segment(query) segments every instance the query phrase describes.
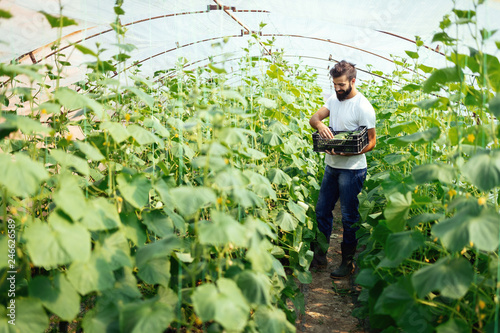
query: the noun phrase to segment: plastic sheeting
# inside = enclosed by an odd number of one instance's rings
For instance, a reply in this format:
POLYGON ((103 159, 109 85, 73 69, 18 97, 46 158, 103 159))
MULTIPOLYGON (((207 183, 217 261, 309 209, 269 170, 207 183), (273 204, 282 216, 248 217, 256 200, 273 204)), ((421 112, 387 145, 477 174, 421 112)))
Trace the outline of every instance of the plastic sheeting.
MULTIPOLYGON (((415 38, 419 35, 426 47, 421 48, 419 62, 434 67, 446 67, 445 55, 436 49, 441 44, 432 42, 433 35, 440 30, 439 23, 445 14, 450 14, 455 4, 450 0, 408 0, 374 1, 360 0, 348 1, 326 0, 295 1, 287 0, 188 0, 184 1, 152 0, 124 0, 121 22, 128 30, 123 41, 118 41, 115 32, 109 27, 116 17, 113 9, 115 1, 87 0, 62 0, 62 14, 77 21, 78 25, 66 26, 62 31, 62 47, 74 42, 95 49, 97 43, 109 50, 103 53, 104 59, 116 53, 116 42, 129 43, 137 46, 126 65, 141 62, 141 75, 150 76, 156 71, 175 68, 182 56, 187 60, 185 68, 192 69, 198 66, 205 66, 212 60, 233 74, 233 83, 238 81, 241 61, 253 33, 258 33, 262 42, 274 39, 273 47, 257 45, 249 49, 253 57, 265 57, 267 52, 283 51, 286 61, 315 68, 319 74, 318 83, 326 90, 331 90, 328 68, 336 61, 344 59, 355 63, 360 71, 357 78, 364 80, 374 77, 369 72, 375 70, 389 73, 393 71, 395 57, 407 57, 405 50, 416 51, 415 38), (209 8, 219 4, 228 9, 209 8), (227 43, 222 42, 229 35, 227 43)), ((60 11, 58 0, 3 0, 0 7, 11 12, 14 18, 0 21, 0 39, 5 44, 0 51, 0 61, 5 62, 15 59, 23 63, 54 61, 52 43, 58 39, 58 30, 51 28, 41 11, 58 16, 60 11)), ((65 72, 66 79, 62 84, 70 84, 82 79, 86 71, 84 62, 92 60, 69 47, 62 50, 71 65, 65 72)), ((480 6, 477 15, 478 28, 500 29, 500 2, 491 0, 480 6)), ((456 1, 455 9, 472 9, 472 0, 456 1)), ((466 43, 473 43, 466 28, 455 32, 466 43)), ((485 50, 496 55, 499 51, 492 42, 485 50)))

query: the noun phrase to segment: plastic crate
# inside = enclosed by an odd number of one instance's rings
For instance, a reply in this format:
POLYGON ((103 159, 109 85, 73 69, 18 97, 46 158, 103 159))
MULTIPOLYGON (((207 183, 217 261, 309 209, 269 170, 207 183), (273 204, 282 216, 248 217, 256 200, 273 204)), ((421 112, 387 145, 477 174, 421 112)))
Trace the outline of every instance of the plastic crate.
MULTIPOLYGON (((348 131, 351 132, 360 132, 355 134, 351 134, 346 137, 342 139, 329 139, 321 138, 318 132, 312 133, 313 141, 313 150, 316 152, 325 152, 325 150, 329 150, 334 149, 335 152, 356 153, 360 153, 368 144, 368 137, 367 130, 366 126, 360 126, 354 131, 348 131)), ((330 127, 329 127, 331 131, 334 136, 339 134, 349 132, 347 131, 340 131, 336 132, 330 127)))

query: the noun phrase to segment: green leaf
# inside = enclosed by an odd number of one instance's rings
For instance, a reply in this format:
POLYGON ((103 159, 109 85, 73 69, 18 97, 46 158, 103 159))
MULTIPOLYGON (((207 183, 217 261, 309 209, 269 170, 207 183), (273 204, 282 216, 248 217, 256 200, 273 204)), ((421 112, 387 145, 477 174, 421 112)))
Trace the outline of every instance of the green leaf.
POLYGON ((273 146, 281 145, 284 141, 282 137, 274 132, 266 131, 263 135, 263 141, 265 144, 275 147, 273 146))
POLYGON ((302 223, 305 223, 306 219, 306 210, 301 206, 297 204, 291 200, 289 200, 287 204, 288 209, 292 212, 295 217, 302 223))
POLYGON ((135 87, 124 87, 124 90, 132 92, 135 95, 146 104, 149 108, 153 108, 154 104, 154 99, 152 96, 140 89, 135 87))
POLYGON ((405 50, 405 52, 409 57, 413 59, 417 59, 419 58, 419 54, 416 52, 405 50))
POLYGON ((120 215, 121 222, 122 220, 123 231, 127 238, 131 241, 138 247, 145 245, 146 241, 146 229, 144 225, 140 221, 135 213, 123 213, 123 211, 120 215))
POLYGON ((174 203, 180 214, 186 216, 190 216, 197 212, 200 209, 216 201, 216 195, 210 188, 206 187, 198 187, 180 186, 171 190, 170 189, 170 194, 173 199, 174 203))
POLYGON ((422 184, 437 181, 448 184, 452 184, 455 180, 456 176, 456 172, 454 168, 447 164, 441 164, 427 164, 418 166, 414 168, 412 174, 414 179, 417 184, 422 184))
POLYGON ((72 224, 59 217, 56 210, 49 217, 49 223, 35 222, 26 229, 24 236, 26 243, 27 250, 35 266, 50 268, 69 263, 76 260, 85 261, 90 257, 91 247, 91 242, 90 235, 86 228, 78 224, 72 224))
POLYGON ((115 141, 118 143, 120 143, 126 140, 130 135, 130 134, 127 130, 122 124, 111 122, 101 122, 100 127, 101 130, 107 130, 115 141))
POLYGON ((68 153, 62 150, 56 149, 52 149, 50 153, 53 158, 64 168, 74 168, 78 172, 83 175, 89 176, 89 172, 89 167, 87 161, 77 156, 68 153))
POLYGON ((412 202, 412 193, 408 192, 404 194, 397 192, 388 197, 388 203, 384 211, 384 215, 387 220, 387 225, 390 230, 394 232, 398 232, 403 231, 405 226, 406 222, 412 202))
POLYGON ((119 314, 118 305, 114 304, 114 302, 109 302, 97 301, 95 307, 88 311, 82 321, 82 325, 84 332, 89 333, 116 332, 120 332, 119 323, 119 314))
POLYGON ((89 260, 84 262, 80 261, 76 261, 72 263, 67 272, 67 278, 82 296, 94 291, 103 291, 113 287, 115 280, 113 272, 108 264, 105 260, 94 253, 89 260))
POLYGON ((87 201, 86 207, 87 211, 82 221, 82 222, 88 229, 93 231, 102 230, 107 230, 117 228, 121 226, 121 222, 120 217, 115 206, 104 197, 99 197, 87 201))
POLYGON ((161 237, 165 237, 173 234, 174 230, 173 222, 163 211, 157 210, 142 213, 143 222, 148 228, 148 229, 156 235, 161 237))
POLYGON ((500 94, 496 94, 489 102, 489 108, 490 112, 494 114, 497 118, 497 119, 500 118, 500 94))
POLYGON ((464 73, 460 67, 451 67, 439 69, 433 72, 429 78, 423 83, 423 91, 426 93, 430 93, 435 91, 439 91, 443 86, 449 83, 458 82, 464 82, 464 73))
POLYGON ((277 108, 277 102, 268 98, 262 97, 260 97, 257 99, 257 103, 262 106, 266 108, 273 109, 277 108))
POLYGON ((419 215, 413 216, 408 222, 409 227, 414 227, 422 223, 426 223, 436 221, 441 219, 445 217, 445 215, 444 214, 424 213, 419 215))
POLYGON ((247 145, 247 135, 255 136, 255 133, 251 131, 240 128, 231 127, 227 127, 222 129, 219 134, 219 138, 220 142, 226 143, 229 147, 241 144, 245 146, 247 145))
POLYGON ((290 185, 291 183, 291 177, 285 173, 285 172, 280 169, 276 168, 271 168, 268 172, 267 176, 271 183, 281 185, 290 185))
POLYGON ((251 271, 245 270, 237 275, 235 280, 239 288, 242 292, 249 304, 268 305, 270 304, 271 284, 270 280, 265 274, 261 273, 256 273, 251 271))
POLYGON ((232 191, 231 196, 235 202, 236 202, 244 208, 256 207, 260 207, 265 206, 265 201, 255 193, 249 190, 239 188, 241 189, 236 189, 232 191))
POLYGON ((154 298, 149 300, 124 305, 120 310, 120 329, 123 332, 138 333, 146 332, 157 333, 163 333, 169 326, 176 316, 172 307, 168 304, 159 301, 154 298))
POLYGON ((208 66, 211 70, 218 74, 227 74, 227 71, 223 68, 216 67, 216 66, 211 63, 209 63, 208 66))
POLYGON ((223 99, 227 99, 234 100, 242 104, 245 109, 247 108, 248 104, 247 100, 241 94, 236 91, 230 90, 224 90, 221 92, 221 96, 223 99))
POLYGON ((10 12, 6 10, 0 9, 0 18, 3 18, 8 19, 13 17, 11 13, 10 12))
POLYGON ((132 176, 132 175, 124 173, 120 173, 116 178, 121 195, 134 207, 140 209, 146 206, 149 202, 149 192, 151 188, 151 184, 149 179, 144 176, 145 175, 139 173, 132 176))
POLYGON ((468 179, 482 191, 488 191, 496 187, 500 186, 500 150, 496 150, 486 154, 478 154, 473 156, 462 168, 462 170, 467 179, 468 179))
POLYGON ((4 114, 3 116, 6 121, 0 125, 4 128, 12 128, 12 129, 16 128, 20 130, 23 134, 28 135, 38 134, 41 133, 50 134, 54 131, 52 128, 42 125, 39 121, 31 119, 27 116, 23 116, 10 114, 4 114))
POLYGON ((471 265, 464 257, 456 258, 447 257, 439 259, 436 263, 423 267, 413 274, 412 279, 413 285, 417 293, 418 297, 422 298, 432 291, 439 291, 442 296, 454 299, 460 299, 467 293, 474 277, 474 273, 471 265))
POLYGON ((440 133, 440 129, 436 127, 433 127, 429 129, 421 132, 417 132, 413 134, 405 136, 399 137, 396 139, 403 144, 413 143, 418 144, 420 144, 435 140, 439 137, 440 133))
POLYGON ((246 325, 249 316, 250 308, 243 294, 234 281, 224 278, 217 280, 217 286, 212 284, 205 284, 196 288, 192 297, 193 304, 196 314, 205 322, 214 320, 222 325, 227 331, 242 331, 246 325))
POLYGON ((133 124, 127 127, 127 129, 128 133, 141 145, 145 145, 155 143, 159 143, 162 148, 163 146, 163 141, 162 141, 155 135, 149 131, 137 125, 133 124))
POLYGON ((89 55, 91 55, 97 58, 98 57, 96 53, 92 50, 80 44, 74 44, 74 47, 79 50, 82 54, 89 55))
POLYGON ((297 332, 295 328, 287 319, 285 313, 281 310, 276 308, 272 308, 261 306, 255 311, 255 321, 260 332, 273 332, 290 333, 297 332))
POLYGON ((384 160, 390 165, 396 165, 400 163, 405 162, 412 156, 410 153, 406 152, 399 152, 390 154, 384 156, 384 160))
POLYGON ((56 204, 58 208, 65 212, 75 222, 84 216, 88 211, 86 199, 82 191, 78 185, 78 183, 74 176, 69 174, 64 176, 61 176, 59 182, 60 186, 57 191, 53 195, 53 199, 56 204))
POLYGON ((459 319, 451 318, 451 319, 444 323, 436 327, 436 333, 467 333, 471 332, 471 328, 469 324, 463 320, 459 319))
POLYGON ((294 231, 297 227, 299 222, 296 218, 287 212, 283 210, 280 210, 278 214, 274 223, 282 229, 283 231, 290 232, 294 231))
POLYGON ((144 121, 144 125, 145 127, 155 129, 156 133, 165 138, 166 138, 170 137, 170 133, 160 122, 156 117, 152 116, 153 117, 147 118, 144 121))
POLYGON ((102 119, 107 115, 104 110, 102 105, 93 99, 81 94, 77 93, 77 92, 65 87, 61 87, 54 94, 55 98, 68 110, 72 110, 79 109, 86 107, 92 109, 99 118, 102 119))
POLYGON ((414 297, 413 298, 414 290, 410 278, 404 276, 399 278, 397 282, 391 284, 384 289, 378 298, 374 307, 374 313, 391 315, 394 319, 399 319, 408 308, 416 303, 414 297))
POLYGON ((80 297, 71 284, 63 274, 59 272, 56 272, 54 277, 50 278, 46 276, 35 276, 30 282, 28 287, 30 296, 36 298, 40 299, 42 303, 45 307, 65 321, 71 321, 76 317, 80 310, 80 297))
POLYGON ((49 175, 42 164, 32 160, 24 154, 19 153, 14 155, 0 154, 0 174, 2 175, 0 178, 0 185, 4 185, 8 192, 16 196, 27 197, 34 195, 39 189, 39 185, 44 181, 48 179, 49 175))
POLYGON ((173 250, 179 248, 181 245, 181 241, 176 237, 171 235, 160 240, 142 247, 137 251, 136 260, 139 277, 149 284, 160 284, 168 288, 170 277, 170 257, 173 250))
POLYGON ((385 248, 386 257, 391 260, 400 262, 410 257, 413 252, 419 248, 425 246, 425 239, 421 232, 417 231, 406 231, 390 234, 387 238, 385 248))
POLYGON ((389 132, 391 136, 394 136, 402 132, 404 132, 408 134, 412 134, 418 131, 418 126, 416 122, 414 121, 410 121, 412 122, 397 123, 393 125, 389 128, 389 132))
POLYGON ((97 255, 105 260, 111 270, 116 270, 123 267, 132 267, 132 261, 130 255, 130 246, 124 231, 120 230, 111 233, 107 232, 101 234, 101 239, 96 243, 94 251, 97 255))
POLYGON ((476 209, 466 207, 450 218, 442 221, 432 227, 432 232, 435 236, 439 237, 445 247, 451 251, 460 251, 465 246, 471 243, 480 250, 489 251, 495 251, 499 245, 499 239, 498 239, 500 215, 493 210, 487 209, 483 209, 479 211, 476 209))
POLYGON ((77 149, 84 153, 87 159, 94 161, 101 161, 105 159, 105 158, 100 151, 100 150, 91 144, 83 141, 75 141, 74 144, 77 149))
MULTIPOLYGON (((0 332, 11 333, 40 332, 45 332, 49 325, 49 319, 41 303, 38 299, 34 298, 16 297, 15 300, 15 321, 10 317, 11 311, 3 305, 0 305, 0 332), (14 325, 7 321, 16 322, 14 325)), ((7 307, 10 306, 7 302, 7 307)))
POLYGON ((49 14, 43 11, 39 12, 44 15, 51 26, 53 28, 59 28, 74 25, 78 25, 76 21, 67 17, 63 16, 61 16, 57 17, 49 14))
POLYGON ((246 247, 248 236, 246 228, 232 217, 224 213, 216 211, 212 211, 211 216, 211 221, 204 221, 199 224, 199 240, 201 244, 208 244, 222 246, 231 243, 238 247, 246 247))

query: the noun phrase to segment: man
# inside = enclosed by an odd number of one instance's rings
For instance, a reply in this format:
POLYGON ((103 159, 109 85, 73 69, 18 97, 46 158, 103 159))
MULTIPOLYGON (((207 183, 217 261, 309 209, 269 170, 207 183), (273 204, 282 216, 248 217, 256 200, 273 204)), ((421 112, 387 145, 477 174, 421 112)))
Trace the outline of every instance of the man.
MULTIPOLYGON (((316 217, 319 229, 329 241, 332 230, 333 218, 332 212, 338 199, 340 198, 343 229, 343 240, 341 244, 342 256, 342 264, 329 275, 333 278, 346 277, 354 271, 353 259, 357 245, 357 241, 355 233, 359 227, 352 226, 359 221, 358 207, 359 203, 357 196, 362 190, 367 171, 367 166, 365 153, 373 149, 376 143, 375 118, 375 113, 371 103, 355 88, 356 70, 354 65, 343 60, 335 65, 330 71, 336 94, 332 95, 326 102, 310 119, 310 125, 319 132, 320 137, 333 139, 333 135, 328 127, 322 121, 329 116, 330 127, 337 131, 354 131, 360 126, 367 126, 369 143, 359 154, 335 152, 334 150, 328 151, 325 158, 326 166, 316 207, 316 217)), ((327 262, 326 253, 316 243, 314 247, 315 255, 311 267, 326 267, 327 262)))

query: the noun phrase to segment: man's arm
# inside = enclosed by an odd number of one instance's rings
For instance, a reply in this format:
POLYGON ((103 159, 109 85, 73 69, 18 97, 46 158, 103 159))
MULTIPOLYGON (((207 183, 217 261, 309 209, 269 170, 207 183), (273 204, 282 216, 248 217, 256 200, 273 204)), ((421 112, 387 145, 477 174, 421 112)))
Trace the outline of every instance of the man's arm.
POLYGON ((325 107, 321 107, 310 119, 309 123, 314 129, 318 130, 319 135, 323 138, 327 138, 332 139, 334 138, 333 135, 328 127, 321 121, 330 116, 330 110, 329 110, 325 107))

